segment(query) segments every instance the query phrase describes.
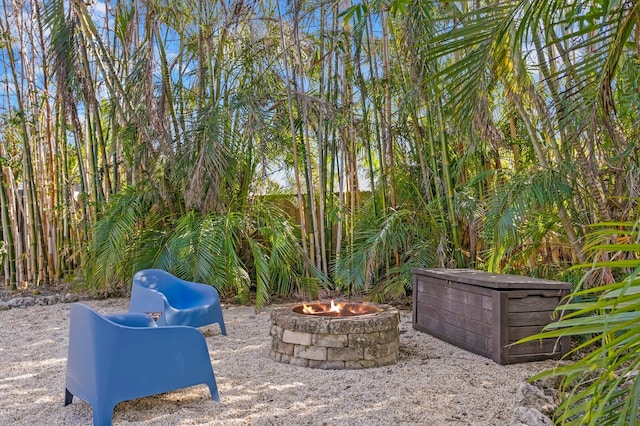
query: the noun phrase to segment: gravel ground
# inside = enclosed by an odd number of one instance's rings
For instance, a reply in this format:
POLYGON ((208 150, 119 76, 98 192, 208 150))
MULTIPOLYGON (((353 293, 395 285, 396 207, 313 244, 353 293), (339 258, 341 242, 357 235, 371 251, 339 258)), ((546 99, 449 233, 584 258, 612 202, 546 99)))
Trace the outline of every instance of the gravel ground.
MULTIPOLYGON (((400 359, 396 365, 366 370, 315 370, 275 362, 268 357, 271 341, 269 334, 271 307, 256 313, 252 307, 224 305, 224 313, 228 336, 221 336, 216 325, 204 330, 222 402, 214 403, 205 385, 120 403, 115 407, 113 425, 458 425, 504 425, 509 423, 516 404, 516 388, 528 377, 553 365, 552 361, 503 366, 412 329, 410 311, 401 311, 400 359)), ((0 425, 90 425, 92 420, 91 405, 77 398, 67 407, 63 407, 70 304, 60 303, 52 306, 37 306, 0 311, 0 425)), ((125 312, 129 303, 125 298, 83 302, 102 313, 125 312)))

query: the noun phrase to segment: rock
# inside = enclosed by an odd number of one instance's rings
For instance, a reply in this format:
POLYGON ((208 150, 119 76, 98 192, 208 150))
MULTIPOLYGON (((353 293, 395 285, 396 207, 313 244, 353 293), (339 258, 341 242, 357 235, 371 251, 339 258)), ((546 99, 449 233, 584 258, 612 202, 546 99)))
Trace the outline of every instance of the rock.
POLYGON ((562 381, 562 376, 550 376, 532 383, 543 391, 546 395, 551 396, 556 399, 558 392, 557 390, 560 388, 562 381))
POLYGON ((25 307, 30 306, 34 306, 36 302, 36 300, 34 297, 30 296, 25 296, 27 297, 23 297, 22 307, 23 306, 25 307))
POLYGON ((31 297, 15 297, 17 298, 13 298, 6 302, 7 303, 13 308, 18 307, 24 307, 31 306, 35 305, 35 298, 31 297))
POLYGON ((50 305, 51 305, 55 304, 59 302, 59 296, 57 295, 52 295, 44 297, 45 300, 47 300, 47 304, 50 305))
POLYGON ((0 311, 8 310, 11 309, 11 305, 9 305, 9 303, 0 301, 0 311))
POLYGON ((58 301, 58 296, 52 295, 48 296, 45 296, 36 298, 36 304, 40 306, 53 305, 57 303, 58 301))
POLYGON ((64 303, 71 303, 76 302, 79 300, 79 296, 73 293, 67 293, 61 297, 61 301, 64 303))
POLYGON ((515 408, 512 414, 511 420, 508 426, 552 426, 553 424, 552 420, 547 416, 542 413, 538 410, 534 408, 521 406, 515 408))
POLYGON ((522 383, 518 388, 516 392, 516 397, 519 402, 519 405, 528 408, 533 408, 546 415, 552 415, 556 408, 556 405, 552 396, 546 394, 539 388, 528 383, 522 383))
POLYGON ((221 333, 221 332, 218 324, 211 324, 198 328, 205 337, 209 337, 222 334, 221 333))

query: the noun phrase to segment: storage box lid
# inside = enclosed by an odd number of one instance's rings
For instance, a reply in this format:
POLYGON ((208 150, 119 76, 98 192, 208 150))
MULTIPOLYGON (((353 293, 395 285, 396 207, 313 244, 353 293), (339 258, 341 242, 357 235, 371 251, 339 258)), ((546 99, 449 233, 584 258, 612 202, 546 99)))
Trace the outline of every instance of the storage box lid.
POLYGON ((573 287, 570 283, 509 274, 491 273, 483 271, 470 269, 425 268, 412 268, 413 275, 422 275, 459 282, 461 283, 496 289, 514 290, 521 289, 564 289, 569 290, 573 287))

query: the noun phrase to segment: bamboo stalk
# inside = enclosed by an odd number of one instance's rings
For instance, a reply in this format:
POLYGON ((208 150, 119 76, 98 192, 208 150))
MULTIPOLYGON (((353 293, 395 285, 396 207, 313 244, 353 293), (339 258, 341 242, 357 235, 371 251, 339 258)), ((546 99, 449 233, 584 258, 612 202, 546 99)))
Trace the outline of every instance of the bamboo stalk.
POLYGON ((454 258, 458 267, 464 267, 464 261, 461 250, 462 248, 458 221, 455 214, 455 210, 454 197, 455 193, 451 173, 451 167, 449 157, 446 130, 444 124, 444 119, 441 106, 438 102, 436 106, 439 128, 439 132, 441 145, 442 165, 445 188, 447 195, 447 210, 450 223, 454 258))
POLYGON ((298 16, 300 4, 296 2, 295 7, 293 31, 294 35, 295 45, 297 52, 296 56, 298 71, 293 73, 293 78, 303 97, 299 100, 302 111, 302 118, 303 128, 302 137, 306 151, 305 160, 307 176, 307 189, 309 201, 309 208, 311 213, 312 231, 314 244, 316 248, 315 264, 317 269, 322 270, 320 251, 319 229, 318 212, 316 206, 315 186, 313 172, 309 130, 310 128, 308 108, 308 101, 306 95, 304 70, 304 66, 302 62, 302 54, 299 27, 299 16, 298 16))
MULTIPOLYGON (((297 201, 303 253, 307 262, 311 259, 309 255, 307 239, 306 224, 304 202, 302 195, 301 183, 299 173, 299 163, 296 136, 296 129, 293 112, 293 101, 292 90, 289 84, 286 85, 290 128, 292 139, 292 143, 296 192, 297 201)), ((286 81, 294 81, 289 68, 287 54, 287 46, 285 42, 284 31, 283 27, 284 23, 279 2, 277 2, 277 10, 279 22, 280 38, 286 81)), ((304 269, 309 273, 307 265, 304 269)))

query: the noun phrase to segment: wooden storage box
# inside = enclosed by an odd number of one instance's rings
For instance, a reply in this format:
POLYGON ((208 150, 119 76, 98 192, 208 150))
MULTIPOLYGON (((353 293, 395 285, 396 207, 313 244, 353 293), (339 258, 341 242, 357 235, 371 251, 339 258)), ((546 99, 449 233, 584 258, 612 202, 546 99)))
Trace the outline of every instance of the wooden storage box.
POLYGON ((570 292, 571 284, 567 283, 505 274, 495 274, 469 269, 435 269, 413 268, 413 327, 464 349, 489 358, 502 365, 560 357, 568 351, 571 338, 549 339, 511 346, 507 345, 520 339, 540 332, 543 327, 553 321, 552 315, 562 298, 570 292))

